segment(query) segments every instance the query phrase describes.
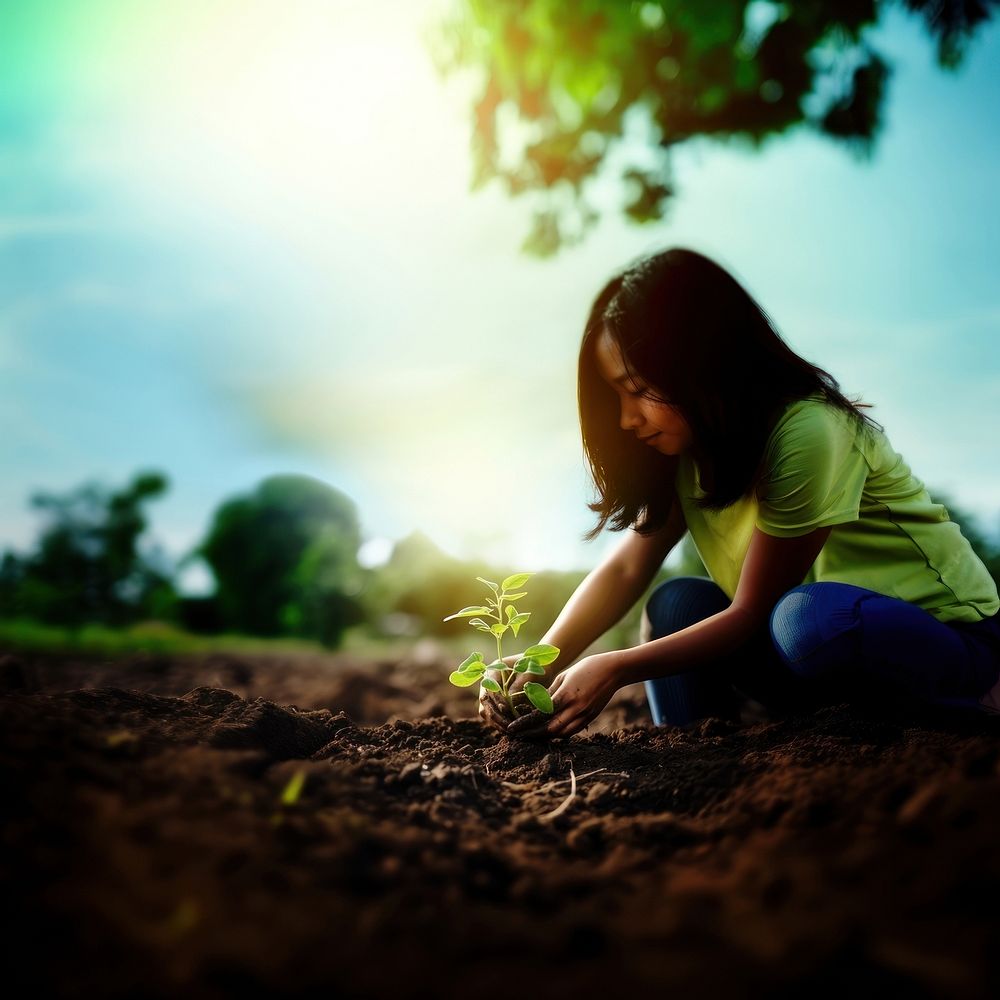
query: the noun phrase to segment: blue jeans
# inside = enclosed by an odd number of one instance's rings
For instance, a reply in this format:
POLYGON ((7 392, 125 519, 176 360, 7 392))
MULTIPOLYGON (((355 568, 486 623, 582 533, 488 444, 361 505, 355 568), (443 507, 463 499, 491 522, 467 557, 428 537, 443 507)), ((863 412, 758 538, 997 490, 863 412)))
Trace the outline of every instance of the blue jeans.
MULTIPOLYGON (((1000 615, 973 623, 943 623, 916 605, 852 585, 830 582, 801 585, 789 591, 776 603, 766 627, 737 652, 693 670, 644 682, 654 724, 682 725, 709 715, 737 719, 743 694, 781 712, 808 709, 843 700, 876 700, 900 695, 931 704, 981 710, 978 700, 1000 679, 1000 615)), ((645 607, 653 639, 669 635, 724 610, 731 602, 715 582, 703 577, 678 577, 662 583, 651 595, 645 607)))

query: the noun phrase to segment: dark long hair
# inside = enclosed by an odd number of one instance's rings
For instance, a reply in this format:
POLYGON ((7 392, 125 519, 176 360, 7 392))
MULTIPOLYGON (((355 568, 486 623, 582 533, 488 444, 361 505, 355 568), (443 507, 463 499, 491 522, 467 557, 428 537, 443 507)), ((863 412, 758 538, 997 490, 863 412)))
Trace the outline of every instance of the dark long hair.
POLYGON ((720 510, 752 492, 760 476, 767 439, 786 404, 817 392, 864 424, 883 429, 862 411, 868 404, 846 399, 835 378, 794 353, 778 334, 766 313, 730 274, 706 257, 689 249, 673 248, 642 259, 611 279, 598 295, 588 317, 579 356, 578 397, 583 446, 599 500, 588 505, 599 517, 597 525, 582 537, 592 541, 608 523, 616 532, 630 526, 645 535, 663 526, 671 511, 678 457, 663 455, 620 427, 618 395, 601 376, 594 349, 598 338, 605 329, 619 348, 627 372, 648 388, 649 397, 674 405, 690 425, 693 439, 692 451, 706 495, 695 502, 703 508, 720 510))

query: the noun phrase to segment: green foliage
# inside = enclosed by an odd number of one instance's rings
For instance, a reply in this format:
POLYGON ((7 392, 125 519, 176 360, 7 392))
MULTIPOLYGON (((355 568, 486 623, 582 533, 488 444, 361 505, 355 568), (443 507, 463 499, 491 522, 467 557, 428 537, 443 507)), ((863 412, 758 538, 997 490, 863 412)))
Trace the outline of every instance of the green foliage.
POLYGON ((545 687, 537 682, 527 682, 521 691, 510 691, 511 682, 517 673, 530 672, 544 674, 544 666, 555 661, 559 654, 559 648, 546 644, 540 644, 529 647, 510 668, 503 662, 502 639, 508 629, 516 635, 520 625, 530 617, 530 613, 518 613, 511 602, 526 596, 526 592, 519 590, 533 574, 521 573, 506 577, 500 585, 481 577, 475 578, 492 590, 493 596, 485 606, 470 606, 444 618, 445 622, 457 618, 483 614, 494 620, 492 624, 475 617, 468 624, 479 631, 489 632, 496 638, 497 658, 487 666, 482 653, 474 652, 448 677, 452 684, 461 687, 471 686, 479 681, 483 689, 503 695, 515 716, 518 712, 513 699, 523 696, 536 707, 547 713, 553 713, 552 702, 545 687), (497 671, 501 677, 499 682, 488 676, 487 671, 497 671))
MULTIPOLYGON (((598 217, 585 188, 601 174, 617 168, 624 193, 621 210, 636 223, 661 219, 673 191, 669 156, 672 145, 700 136, 740 139, 754 147, 793 127, 804 126, 867 155, 880 130, 891 67, 872 45, 872 30, 891 4, 888 0, 819 0, 808 3, 778 3, 765 0, 649 0, 640 3, 623 0, 462 0, 434 34, 433 49, 440 71, 475 70, 479 83, 473 109, 473 189, 497 178, 510 195, 532 194, 536 202, 533 228, 523 249, 544 257, 581 238, 598 217)), ((936 43, 939 65, 951 69, 960 63, 966 42, 990 16, 996 0, 944 5, 938 0, 904 0, 904 6, 922 18, 936 43)))
POLYGON ((330 646, 338 645, 344 628, 361 620, 361 609, 356 597, 363 586, 363 575, 356 558, 361 533, 354 503, 341 493, 310 477, 289 475, 266 478, 252 494, 227 501, 216 511, 209 532, 199 549, 216 578, 219 613, 225 628, 260 636, 298 636, 314 638, 330 646))
POLYGON ((95 483, 87 483, 65 494, 37 493, 30 502, 43 515, 43 527, 35 549, 22 557, 8 551, 0 564, 0 606, 7 617, 29 617, 43 623, 77 626, 85 622, 121 625, 147 617, 169 615, 176 597, 163 558, 139 551, 139 541, 147 526, 144 505, 165 493, 169 483, 163 474, 151 472, 137 474, 126 488, 114 493, 95 483))
POLYGON ((313 642, 292 639, 270 640, 234 635, 203 636, 190 633, 174 625, 160 621, 144 621, 124 627, 87 624, 77 627, 42 624, 32 619, 0 619, 0 648, 30 652, 70 652, 111 657, 135 653, 180 654, 215 652, 257 654, 317 654, 322 648, 313 642))

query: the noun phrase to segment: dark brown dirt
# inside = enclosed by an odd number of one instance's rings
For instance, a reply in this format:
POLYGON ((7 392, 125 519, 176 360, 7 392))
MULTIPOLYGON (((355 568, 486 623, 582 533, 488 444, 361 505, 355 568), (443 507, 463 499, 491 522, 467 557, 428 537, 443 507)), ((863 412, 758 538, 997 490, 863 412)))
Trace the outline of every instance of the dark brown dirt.
POLYGON ((12 655, 0 661, 0 772, 3 778, 2 873, 7 914, 7 982, 36 993, 72 997, 287 995, 507 998, 527 989, 559 998, 635 990, 680 991, 689 996, 832 996, 878 987, 912 996, 983 997, 998 995, 1000 735, 995 719, 932 715, 912 708, 828 707, 807 715, 742 727, 711 719, 690 732, 651 728, 637 690, 622 691, 589 735, 546 745, 512 742, 469 718, 475 697, 446 684, 447 666, 425 645, 407 660, 370 662, 341 657, 136 657, 108 662, 12 655), (295 802, 282 800, 296 782, 304 782, 295 802))

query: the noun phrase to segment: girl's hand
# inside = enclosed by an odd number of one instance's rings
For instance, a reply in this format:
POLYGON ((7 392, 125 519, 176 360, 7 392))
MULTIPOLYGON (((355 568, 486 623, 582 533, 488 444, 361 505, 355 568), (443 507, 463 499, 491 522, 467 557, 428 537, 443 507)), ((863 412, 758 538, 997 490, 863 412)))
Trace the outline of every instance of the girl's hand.
POLYGON ((568 737, 586 727, 606 706, 619 686, 614 655, 606 653, 587 656, 555 677, 548 690, 554 702, 554 713, 550 715, 537 710, 509 724, 506 731, 509 736, 516 735, 531 739, 545 739, 559 736, 568 737))

